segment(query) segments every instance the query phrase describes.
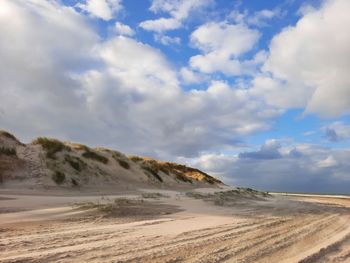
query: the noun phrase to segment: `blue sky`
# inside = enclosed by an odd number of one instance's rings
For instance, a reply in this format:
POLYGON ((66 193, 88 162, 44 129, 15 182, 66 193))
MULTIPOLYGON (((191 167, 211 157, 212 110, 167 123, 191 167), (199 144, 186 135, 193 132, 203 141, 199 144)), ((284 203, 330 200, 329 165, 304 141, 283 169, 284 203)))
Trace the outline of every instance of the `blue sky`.
POLYGON ((0 15, 0 127, 16 134, 26 142, 41 135, 114 148, 127 153, 145 155, 160 159, 177 161, 195 166, 219 177, 229 184, 250 186, 268 190, 297 191, 349 192, 350 180, 348 159, 350 155, 350 82, 349 75, 350 65, 349 0, 274 1, 170 0, 129 1, 125 0, 0 0, 0 15))

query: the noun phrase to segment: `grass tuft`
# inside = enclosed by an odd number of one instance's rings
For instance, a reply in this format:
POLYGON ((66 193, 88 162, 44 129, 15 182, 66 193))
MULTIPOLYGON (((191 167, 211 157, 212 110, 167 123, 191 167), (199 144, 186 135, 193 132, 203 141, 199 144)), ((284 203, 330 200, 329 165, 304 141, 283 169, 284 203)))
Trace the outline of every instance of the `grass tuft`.
POLYGON ((123 160, 118 160, 119 165, 125 169, 130 169, 130 166, 128 162, 123 160))
POLYGON ((14 148, 10 148, 0 147, 0 155, 3 154, 9 156, 17 156, 16 150, 14 148))
POLYGON ((0 136, 3 136, 10 139, 18 142, 18 140, 15 136, 8 132, 3 130, 0 130, 0 136))
POLYGON ((56 172, 52 175, 52 179, 55 183, 59 185, 63 183, 65 181, 66 177, 64 173, 59 171, 54 171, 56 172))
POLYGON ((89 150, 85 152, 81 155, 84 157, 90 159, 106 164, 108 163, 108 158, 105 157, 93 151, 89 150))
POLYGON ((58 140, 44 137, 40 137, 35 140, 32 143, 36 145, 41 145, 46 152, 46 156, 51 159, 55 159, 56 158, 55 154, 64 150, 70 151, 70 148, 58 140))
POLYGON ((143 158, 142 158, 138 156, 128 156, 128 158, 134 162, 139 162, 143 161, 143 158))
POLYGON ((73 187, 78 187, 79 185, 78 181, 73 178, 71 178, 71 182, 73 187))
POLYGON ((80 172, 84 169, 85 169, 87 165, 84 161, 77 157, 72 156, 67 154, 66 156, 65 154, 65 161, 69 163, 72 168, 79 172, 80 172))
POLYGON ((79 151, 88 151, 91 149, 87 146, 82 144, 75 143, 71 143, 72 148, 79 151))
POLYGON ((167 198, 170 196, 166 195, 165 195, 161 193, 153 192, 148 192, 146 193, 142 193, 142 198, 148 199, 152 199, 167 198))
POLYGON ((176 173, 176 177, 178 180, 188 183, 186 182, 192 183, 192 180, 188 177, 180 173, 176 173))
POLYGON ((159 182, 163 182, 163 180, 160 176, 156 170, 152 169, 152 167, 147 166, 143 166, 141 167, 145 170, 146 174, 147 175, 149 176, 150 175, 157 179, 159 182))

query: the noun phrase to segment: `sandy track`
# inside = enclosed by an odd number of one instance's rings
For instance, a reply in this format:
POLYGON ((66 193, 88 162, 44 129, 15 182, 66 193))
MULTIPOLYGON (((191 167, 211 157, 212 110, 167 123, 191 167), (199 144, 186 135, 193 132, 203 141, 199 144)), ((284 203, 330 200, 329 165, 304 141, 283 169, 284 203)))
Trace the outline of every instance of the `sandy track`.
POLYGON ((350 262, 350 214, 342 199, 341 204, 333 205, 338 200, 329 198, 326 204, 315 204, 314 200, 308 199, 309 203, 301 203, 284 199, 279 202, 267 202, 264 207, 259 203, 243 208, 214 206, 209 203, 183 197, 179 199, 162 200, 173 205, 182 206, 185 211, 178 213, 145 220, 129 218, 111 218, 105 219, 86 217, 78 215, 71 219, 49 220, 44 216, 41 221, 13 222, 2 220, 0 226, 0 262, 299 262, 350 262))

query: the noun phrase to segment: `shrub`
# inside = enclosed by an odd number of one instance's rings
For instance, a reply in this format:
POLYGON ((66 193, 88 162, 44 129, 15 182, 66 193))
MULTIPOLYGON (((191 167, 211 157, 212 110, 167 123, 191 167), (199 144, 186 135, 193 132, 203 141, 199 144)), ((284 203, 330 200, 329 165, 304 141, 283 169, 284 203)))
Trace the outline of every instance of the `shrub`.
POLYGON ((89 151, 91 150, 85 152, 81 155, 86 158, 95 160, 105 164, 109 163, 108 162, 108 158, 105 157, 93 151, 89 151))
POLYGON ((128 162, 123 160, 118 160, 119 165, 123 167, 125 169, 130 169, 130 166, 128 162))
POLYGON ((17 156, 16 151, 14 148, 10 148, 0 147, 0 154, 3 154, 9 156, 17 156))
POLYGON ((55 172, 52 176, 53 181, 57 184, 62 184, 65 180, 65 175, 64 173, 59 171, 55 171, 55 172))
POLYGON ((48 158, 55 159, 55 154, 63 150, 70 150, 70 148, 58 140, 44 137, 40 137, 38 138, 32 142, 34 144, 41 145, 46 152, 46 155, 48 158))
POLYGON ((66 156, 65 154, 65 161, 69 163, 72 168, 79 172, 81 171, 87 166, 85 162, 80 159, 80 158, 72 156, 67 154, 66 156))

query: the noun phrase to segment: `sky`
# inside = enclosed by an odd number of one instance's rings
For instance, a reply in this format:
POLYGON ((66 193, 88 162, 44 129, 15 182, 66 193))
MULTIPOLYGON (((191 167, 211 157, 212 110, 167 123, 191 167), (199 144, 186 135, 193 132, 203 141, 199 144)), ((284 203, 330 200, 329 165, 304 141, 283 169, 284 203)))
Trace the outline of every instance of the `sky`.
POLYGON ((199 168, 231 185, 245 186, 272 191, 350 193, 350 15, 350 0, 268 0, 4 0, 0 1, 0 128, 15 133, 23 142, 29 142, 37 136, 46 136, 84 143, 89 145, 109 147, 126 153, 179 162, 199 168))

